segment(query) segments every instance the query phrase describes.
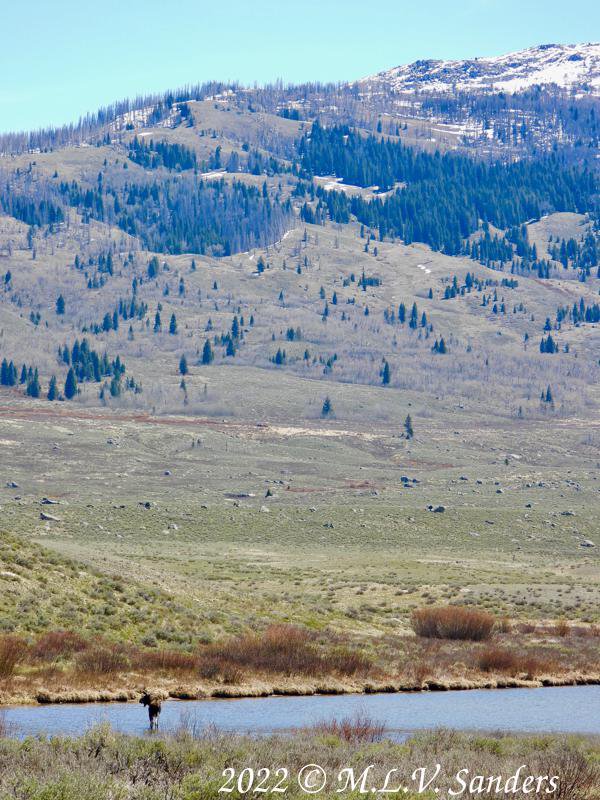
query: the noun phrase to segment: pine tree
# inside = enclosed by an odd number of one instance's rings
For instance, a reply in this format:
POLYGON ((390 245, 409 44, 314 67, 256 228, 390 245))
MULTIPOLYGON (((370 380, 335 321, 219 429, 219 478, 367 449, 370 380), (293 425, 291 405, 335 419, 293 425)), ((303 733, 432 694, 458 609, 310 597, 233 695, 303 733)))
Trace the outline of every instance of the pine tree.
POLYGON ((202 358, 202 365, 209 365, 213 362, 214 358, 214 353, 210 342, 207 338, 203 347, 202 358))
POLYGON ((58 395, 57 382, 55 375, 52 375, 50 381, 47 396, 48 401, 54 401, 58 399, 58 395))
POLYGON ((179 371, 181 375, 186 375, 189 371, 187 361, 184 353, 181 357, 179 364, 179 371))
POLYGON ((385 386, 390 384, 391 373, 389 363, 385 360, 381 375, 382 377, 382 384, 385 386))
POLYGON ((32 376, 28 380, 26 391, 27 396, 34 398, 39 398, 41 394, 41 387, 39 381, 38 369, 36 368, 32 376))
POLYGON ((329 396, 327 396, 323 403, 321 414, 322 417, 325 418, 333 415, 333 407, 331 402, 329 396))
POLYGON ((67 377, 65 382, 64 393, 66 399, 71 400, 77 394, 78 390, 77 385, 77 380, 72 366, 68 372, 67 377))
POLYGON ((157 277, 159 270, 159 259, 155 256, 149 261, 147 271, 149 279, 153 279, 157 277))
POLYGON ((412 421, 410 414, 408 414, 405 420, 404 425, 405 434, 407 439, 412 439, 414 436, 414 431, 412 421))
POLYGON ((174 335, 177 333, 177 325, 176 316, 173 312, 170 319, 169 330, 169 334, 174 335))
POLYGON ((64 298, 62 294, 60 294, 57 299, 56 302, 56 314, 59 315, 64 315, 65 313, 65 302, 64 298))

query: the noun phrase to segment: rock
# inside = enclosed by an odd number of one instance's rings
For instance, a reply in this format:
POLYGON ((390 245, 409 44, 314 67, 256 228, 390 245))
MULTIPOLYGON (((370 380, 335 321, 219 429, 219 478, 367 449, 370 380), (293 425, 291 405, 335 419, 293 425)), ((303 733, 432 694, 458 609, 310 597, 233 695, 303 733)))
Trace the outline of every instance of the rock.
POLYGON ((477 485, 483 485, 483 481, 481 479, 477 479, 476 482, 477 485))
POLYGON ((595 547, 595 543, 590 540, 583 540, 580 544, 581 547, 589 548, 593 548, 595 547))
POLYGON ((270 513, 270 509, 266 506, 264 505, 260 507, 260 512, 263 513, 270 513))
POLYGON ((438 505, 440 506, 437 506, 432 509, 433 513, 443 513, 446 511, 446 507, 442 505, 438 505))
POLYGON ((559 513, 561 514, 561 516, 571 517, 575 516, 574 512, 570 511, 563 511, 559 513))
POLYGON ((311 507, 310 506, 309 511, 313 513, 317 511, 316 507, 311 507))
POLYGON ((19 484, 14 481, 7 481, 6 483, 6 487, 14 489, 19 488, 19 484))
POLYGON ((504 492, 504 490, 500 488, 496 490, 496 493, 499 494, 503 494, 504 492))
POLYGON ((45 497, 43 497, 41 501, 42 506, 43 505, 56 505, 60 504, 60 501, 53 499, 45 497))
POLYGON ((60 518, 42 511, 40 514, 40 518, 45 521, 61 521, 60 518))
POLYGON ((204 510, 208 510, 208 505, 206 504, 201 504, 200 508, 204 510))
POLYGON ((172 474, 170 470, 165 470, 163 474, 165 475, 163 476, 171 476, 171 474, 172 474))
POLYGON ((467 481, 469 480, 468 477, 463 475, 464 476, 460 476, 459 480, 462 481, 467 481))
POLYGON ((334 528, 334 524, 331 522, 327 522, 323 524, 324 529, 325 528, 332 529, 334 528))

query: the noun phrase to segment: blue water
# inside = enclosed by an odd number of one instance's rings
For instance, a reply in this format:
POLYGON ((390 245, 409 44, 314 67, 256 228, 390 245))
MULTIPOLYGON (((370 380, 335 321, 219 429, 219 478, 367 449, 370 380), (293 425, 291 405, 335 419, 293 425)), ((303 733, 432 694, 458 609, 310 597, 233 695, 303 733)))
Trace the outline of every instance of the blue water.
MULTIPOLYGON (((313 725, 323 721, 365 714, 380 723, 396 738, 400 739, 414 731, 441 727, 465 730, 526 732, 551 732, 600 734, 600 686, 579 686, 530 689, 481 690, 402 694, 276 697, 227 700, 170 701, 164 703, 160 721, 161 732, 173 731, 185 721, 197 731, 209 726, 242 733, 265 734, 313 725)), ((2 711, 4 719, 16 736, 41 733, 76 735, 98 723, 109 722, 114 729, 130 734, 144 734, 148 724, 146 709, 137 703, 96 704, 7 707, 2 711)))

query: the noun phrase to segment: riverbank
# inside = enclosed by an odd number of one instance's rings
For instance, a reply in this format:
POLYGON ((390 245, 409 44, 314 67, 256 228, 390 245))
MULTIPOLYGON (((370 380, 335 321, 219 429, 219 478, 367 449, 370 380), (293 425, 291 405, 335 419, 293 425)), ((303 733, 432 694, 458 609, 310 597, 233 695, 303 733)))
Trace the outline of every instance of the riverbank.
POLYGON ((397 679, 364 681, 345 681, 333 679, 310 681, 293 678, 283 678, 277 681, 259 680, 237 685, 183 683, 163 678, 156 678, 150 683, 144 681, 142 676, 131 676, 122 684, 99 688, 85 687, 29 688, 14 686, 0 690, 0 706, 64 704, 69 703, 119 703, 137 701, 145 687, 150 686, 167 698, 182 700, 257 698, 276 696, 294 696, 434 692, 528 688, 600 685, 600 672, 591 674, 573 673, 557 675, 545 675, 535 679, 501 676, 475 676, 428 680, 418 683, 397 679))
POLYGON ((166 697, 182 699, 264 697, 275 695, 291 695, 370 693, 465 690, 600 684, 600 639, 595 628, 570 627, 525 629, 496 622, 492 616, 457 608, 421 613, 420 624, 450 615, 455 637, 467 633, 472 639, 433 638, 426 635, 398 636, 358 643, 327 631, 318 633, 293 625, 272 625, 259 634, 254 632, 185 650, 145 648, 99 638, 86 639, 70 631, 50 631, 33 640, 14 635, 0 637, 0 705, 102 702, 124 702, 138 698, 146 687, 166 697), (487 623, 484 641, 475 640, 480 622, 487 623))

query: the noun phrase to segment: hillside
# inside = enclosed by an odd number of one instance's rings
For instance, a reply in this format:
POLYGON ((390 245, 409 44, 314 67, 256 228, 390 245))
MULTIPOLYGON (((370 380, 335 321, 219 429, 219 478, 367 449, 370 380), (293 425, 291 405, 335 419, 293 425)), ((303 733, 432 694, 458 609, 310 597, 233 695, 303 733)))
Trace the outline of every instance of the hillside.
MULTIPOLYGON (((559 654, 553 625, 567 619, 594 651, 600 594, 597 532, 600 423, 600 251, 597 100, 593 93, 597 45, 482 60, 476 68, 425 63, 360 85, 248 88, 215 84, 114 105, 70 128, 0 137, 0 490, 6 578, 5 628, 30 635, 65 624, 89 634, 184 647, 290 622, 364 646, 374 658, 392 659, 389 636, 408 637, 411 611, 433 603, 475 604, 528 627, 559 654), (576 66, 577 86, 529 88, 563 58, 576 66), (447 83, 466 70, 472 76, 459 93, 443 98, 447 83), (512 96, 491 91, 491 83, 522 80, 528 79, 512 96), (37 622, 29 594, 48 593, 37 622), (426 98, 417 74, 436 87, 426 98)), ((592 672, 583 646, 580 671, 592 672)), ((439 672, 461 657, 452 650, 439 672)))

